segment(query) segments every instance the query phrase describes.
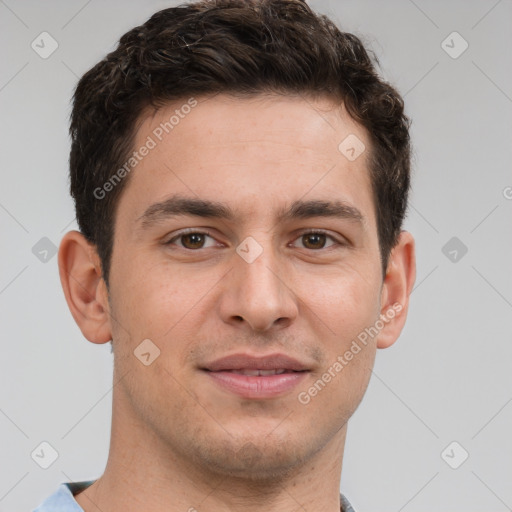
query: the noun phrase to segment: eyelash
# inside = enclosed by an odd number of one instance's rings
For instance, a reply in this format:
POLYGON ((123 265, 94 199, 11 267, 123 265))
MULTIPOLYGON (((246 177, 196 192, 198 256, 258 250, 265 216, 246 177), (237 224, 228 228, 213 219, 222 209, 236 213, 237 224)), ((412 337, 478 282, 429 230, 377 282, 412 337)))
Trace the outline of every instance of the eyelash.
MULTIPOLYGON (((312 251, 317 251, 326 250, 336 246, 340 247, 348 245, 346 243, 338 239, 331 234, 324 230, 320 229, 311 229, 300 233, 294 240, 295 241, 307 235, 313 234, 317 234, 324 235, 333 242, 332 245, 318 249, 309 249, 312 251)), ((304 249, 308 249, 305 246, 304 249)))
MULTIPOLYGON (((325 231, 321 229, 311 229, 300 233, 297 237, 293 240, 294 242, 304 236, 312 234, 319 234, 324 235, 334 243, 329 246, 316 249, 309 249, 316 252, 328 249, 334 246, 347 246, 347 243, 337 239, 332 235, 325 231)), ((191 228, 180 232, 164 243, 164 245, 172 245, 175 241, 180 239, 183 236, 191 234, 195 234, 206 235, 215 240, 215 238, 210 231, 206 230, 199 230, 191 228)), ((191 249, 181 246, 177 246, 181 249, 193 252, 194 251, 198 251, 206 248, 202 247, 197 249, 191 249)))
MULTIPOLYGON (((214 239, 216 238, 207 230, 199 230, 191 228, 190 229, 184 230, 180 232, 164 243, 164 245, 172 245, 174 241, 178 240, 183 236, 191 234, 197 234, 206 235, 214 239)), ((190 251, 195 251, 193 249, 189 249, 185 247, 177 246, 183 249, 190 251)), ((204 248, 194 249, 197 251, 204 248)))

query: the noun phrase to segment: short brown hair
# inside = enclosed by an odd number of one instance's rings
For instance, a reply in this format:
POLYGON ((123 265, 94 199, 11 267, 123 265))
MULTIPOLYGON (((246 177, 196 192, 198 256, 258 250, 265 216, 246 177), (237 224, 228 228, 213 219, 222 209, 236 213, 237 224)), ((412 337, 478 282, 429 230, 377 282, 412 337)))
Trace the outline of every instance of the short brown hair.
POLYGON ((380 78, 360 39, 353 34, 341 32, 331 20, 312 11, 304 0, 204 0, 158 11, 146 23, 131 30, 122 36, 116 49, 80 78, 74 94, 70 130, 72 141, 70 159, 71 194, 74 199, 78 225, 85 237, 96 246, 101 260, 103 276, 107 285, 113 245, 116 207, 129 175, 99 199, 96 193, 129 158, 139 117, 146 107, 158 108, 170 101, 201 94, 230 93, 242 96, 267 93, 325 96, 344 103, 350 115, 367 130, 372 144, 369 170, 373 191, 382 266, 384 275, 390 252, 397 241, 406 210, 410 179, 409 121, 404 112, 403 100, 393 87, 380 78))

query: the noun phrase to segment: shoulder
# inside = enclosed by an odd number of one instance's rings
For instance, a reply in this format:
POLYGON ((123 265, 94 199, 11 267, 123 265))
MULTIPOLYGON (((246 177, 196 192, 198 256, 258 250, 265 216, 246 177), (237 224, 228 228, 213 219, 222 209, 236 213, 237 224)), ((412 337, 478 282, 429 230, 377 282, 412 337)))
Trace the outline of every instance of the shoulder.
POLYGON ((31 512, 83 512, 83 510, 78 504, 74 498, 74 495, 82 491, 95 481, 90 481, 63 483, 58 487, 56 491, 47 498, 35 509, 31 512))
POLYGON ((355 512, 355 511, 350 503, 347 499, 343 494, 340 494, 341 508, 341 512, 355 512))

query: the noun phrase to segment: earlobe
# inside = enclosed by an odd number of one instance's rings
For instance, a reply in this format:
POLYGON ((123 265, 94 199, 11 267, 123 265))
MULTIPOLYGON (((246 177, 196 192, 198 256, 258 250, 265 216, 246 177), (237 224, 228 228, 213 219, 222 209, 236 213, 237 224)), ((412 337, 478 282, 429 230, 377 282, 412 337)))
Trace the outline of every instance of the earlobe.
POLYGON ((392 345, 398 338, 405 324, 409 303, 409 298, 416 278, 415 245, 413 236, 406 231, 402 231, 398 242, 391 253, 381 295, 381 319, 384 325, 377 338, 377 348, 386 348, 392 345))
POLYGON ((95 247, 78 231, 69 231, 63 238, 60 245, 58 259, 60 279, 68 306, 75 321, 86 338, 93 343, 106 343, 112 339, 107 289, 101 273, 101 264, 95 247))

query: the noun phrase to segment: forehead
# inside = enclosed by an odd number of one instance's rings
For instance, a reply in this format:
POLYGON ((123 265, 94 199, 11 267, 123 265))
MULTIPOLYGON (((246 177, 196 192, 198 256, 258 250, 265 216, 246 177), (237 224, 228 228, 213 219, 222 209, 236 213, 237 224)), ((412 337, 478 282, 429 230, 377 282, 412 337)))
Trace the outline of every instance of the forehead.
POLYGON ((146 154, 136 163, 120 202, 130 204, 131 220, 135 220, 151 203, 159 201, 172 194, 178 194, 231 203, 235 211, 270 216, 273 207, 282 211, 282 202, 289 204, 299 199, 344 201, 348 204, 358 203, 358 209, 367 210, 369 217, 373 215, 371 186, 367 166, 369 143, 365 130, 349 116, 342 104, 334 104, 332 100, 301 97, 261 95, 249 98, 238 98, 226 95, 217 95, 213 97, 186 98, 171 103, 155 111, 144 113, 135 136, 134 151, 146 154), (347 141, 360 154, 356 159, 347 158, 347 141), (151 149, 141 151, 145 146, 151 149))
POLYGON ((140 124, 136 134, 136 146, 144 143, 145 138, 149 133, 154 139, 158 146, 171 146, 185 141, 194 147, 206 150, 211 146, 224 143, 237 144, 245 143, 244 150, 259 144, 274 144, 282 146, 282 154, 286 153, 286 145, 301 153, 312 152, 318 157, 322 152, 326 159, 335 160, 340 156, 339 144, 347 135, 354 134, 366 142, 367 136, 364 129, 350 117, 343 104, 326 98, 310 98, 305 96, 257 95, 242 98, 224 94, 220 94, 209 97, 187 98, 173 102, 153 111, 146 110, 140 118, 140 124))

